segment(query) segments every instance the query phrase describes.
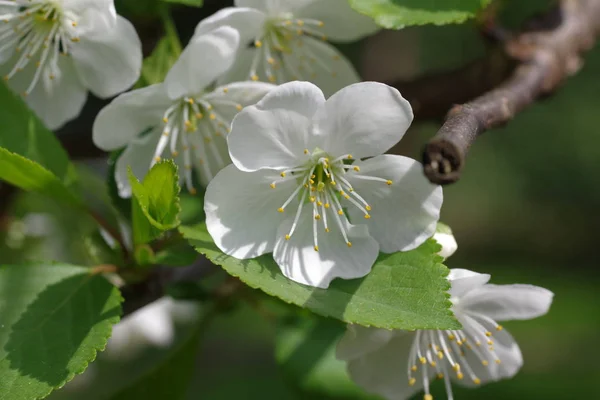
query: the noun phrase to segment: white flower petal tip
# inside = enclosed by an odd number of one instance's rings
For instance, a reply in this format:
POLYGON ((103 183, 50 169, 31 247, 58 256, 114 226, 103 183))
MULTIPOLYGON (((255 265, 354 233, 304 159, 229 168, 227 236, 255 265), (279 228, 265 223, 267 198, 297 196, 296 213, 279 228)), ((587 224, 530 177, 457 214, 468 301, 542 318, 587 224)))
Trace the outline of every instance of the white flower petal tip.
POLYGON ((458 247, 455 237, 452 233, 448 233, 436 232, 433 237, 436 242, 442 246, 442 249, 437 253, 445 259, 446 259, 455 253, 458 247))
POLYGON ((309 82, 290 82, 275 88, 254 106, 250 106, 235 117, 227 140, 236 173, 231 167, 217 176, 207 190, 207 226, 217 245, 226 253, 243 259, 274 251, 274 258, 284 275, 297 282, 316 287, 327 287, 333 278, 351 279, 363 277, 370 271, 379 251, 391 252, 416 248, 434 234, 442 202, 442 188, 431 184, 424 178, 419 162, 403 157, 379 154, 399 141, 412 118, 409 105, 396 90, 379 83, 360 83, 344 89, 326 101, 321 90, 309 82), (365 101, 366 97, 376 102, 377 107, 365 101), (377 156, 364 162, 361 157, 377 156), (254 235, 257 228, 261 235, 254 235))
POLYGON ((2 18, 0 56, 1 69, 9 87, 23 96, 25 100, 50 129, 56 129, 78 116, 86 99, 89 90, 103 97, 114 95, 132 85, 139 76, 142 58, 140 41, 131 24, 115 14, 113 2, 66 1, 35 0, 31 1, 4 1, 2 18))
POLYGON ((380 329, 350 327, 338 345, 337 357, 348 362, 348 369, 353 380, 366 390, 389 399, 405 399, 420 391, 425 391, 424 399, 431 399, 430 382, 436 378, 444 381, 448 398, 452 398, 452 381, 464 386, 475 387, 485 383, 513 377, 523 365, 522 353, 513 337, 496 322, 498 316, 513 319, 532 318, 546 313, 552 300, 552 293, 542 288, 524 285, 496 285, 486 284, 489 276, 465 270, 451 270, 450 279, 453 285, 459 281, 465 286, 459 295, 452 294, 453 311, 462 325, 463 330, 420 330, 413 333, 394 331, 390 334, 380 329), (405 377, 401 377, 398 371, 407 370, 405 377))
POLYGON ((329 38, 340 41, 352 41, 373 33, 376 29, 372 21, 352 10, 346 2, 341 0, 315 1, 298 0, 294 1, 278 1, 273 2, 251 1, 237 2, 238 8, 226 8, 199 24, 195 33, 202 33, 217 26, 229 25, 240 31, 243 43, 252 42, 253 46, 248 49, 243 49, 244 57, 239 57, 228 79, 233 80, 251 79, 256 81, 261 80, 278 84, 296 80, 311 81, 319 84, 328 95, 345 86, 360 80, 354 68, 336 48, 328 43, 329 38))

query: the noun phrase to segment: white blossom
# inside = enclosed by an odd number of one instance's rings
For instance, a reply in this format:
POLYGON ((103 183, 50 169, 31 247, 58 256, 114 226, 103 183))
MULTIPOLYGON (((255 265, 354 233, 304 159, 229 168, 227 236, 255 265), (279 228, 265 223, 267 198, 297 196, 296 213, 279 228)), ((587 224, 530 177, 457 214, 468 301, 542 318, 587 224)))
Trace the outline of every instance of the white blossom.
POLYGON ((94 144, 107 151, 127 147, 118 160, 115 173, 120 195, 126 198, 132 194, 128 179, 127 168, 131 167, 134 174, 141 179, 153 165, 164 157, 173 157, 180 167, 182 179, 191 193, 195 193, 192 170, 197 169, 202 184, 206 185, 219 170, 231 162, 228 153, 226 139, 233 117, 245 106, 254 103, 274 86, 270 84, 257 82, 237 82, 217 87, 212 83, 233 65, 239 42, 239 33, 231 27, 220 27, 208 33, 195 37, 185 49, 166 77, 164 82, 120 95, 99 113, 93 128, 94 144))
POLYGON ((372 82, 354 84, 341 90, 326 101, 322 91, 309 82, 290 82, 277 87, 254 106, 248 107, 234 119, 228 141, 231 157, 234 164, 222 170, 208 186, 205 201, 208 231, 221 251, 240 259, 252 258, 270 252, 286 277, 301 283, 324 288, 336 277, 350 279, 365 276, 370 270, 380 251, 388 253, 416 248, 434 234, 442 202, 442 189, 425 180, 420 162, 402 156, 381 155, 400 140, 409 126, 413 117, 410 105, 397 90, 384 84, 372 82))
POLYGON ((458 248, 456 240, 450 228, 444 225, 440 230, 440 225, 438 225, 438 229, 432 238, 443 248, 437 253, 445 259, 449 257, 455 253, 458 248))
POLYGON ((346 0, 235 0, 235 6, 223 9, 200 23, 196 30, 198 35, 217 26, 230 25, 240 31, 242 44, 236 64, 224 79, 229 80, 250 79, 282 83, 294 80, 311 81, 321 88, 327 96, 348 85, 361 80, 350 62, 332 45, 327 41, 342 42, 351 42, 373 33, 379 29, 371 19, 352 10, 346 0))
POLYGON ((0 34, 0 73, 14 91, 24 96, 26 102, 39 116, 50 129, 58 128, 79 115, 87 97, 88 90, 102 98, 111 97, 127 89, 139 78, 142 60, 141 45, 138 35, 130 22, 115 13, 113 0, 0 0, 0 34))
POLYGON ((463 330, 419 330, 412 332, 397 330, 388 330, 349 325, 346 333, 338 344, 337 357, 348 362, 347 366, 352 379, 369 392, 380 395, 389 400, 401 400, 409 398, 419 391, 424 391, 424 400, 432 400, 430 381, 436 377, 444 381, 448 399, 453 399, 451 380, 462 385, 472 387, 485 383, 513 377, 524 363, 521 352, 513 337, 496 321, 532 319, 547 314, 554 294, 544 288, 528 285, 499 285, 487 284, 491 276, 462 269, 452 269, 449 278, 452 286, 450 292, 454 315, 463 326, 463 330))

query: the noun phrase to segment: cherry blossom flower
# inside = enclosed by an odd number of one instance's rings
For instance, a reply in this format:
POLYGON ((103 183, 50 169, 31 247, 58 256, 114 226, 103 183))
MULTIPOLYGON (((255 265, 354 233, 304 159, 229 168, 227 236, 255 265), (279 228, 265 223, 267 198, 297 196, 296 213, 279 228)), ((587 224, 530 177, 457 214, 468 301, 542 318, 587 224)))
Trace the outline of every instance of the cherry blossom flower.
POLYGON ((246 105, 253 104, 275 86, 259 82, 237 82, 217 87, 213 83, 215 79, 229 69, 234 62, 239 42, 239 33, 231 27, 222 27, 195 37, 185 49, 162 83, 122 94, 100 112, 94 124, 93 133, 94 144, 109 152, 126 146, 116 165, 116 180, 121 197, 130 197, 131 191, 126 168, 131 167, 134 174, 141 180, 154 164, 169 154, 178 164, 182 172, 181 177, 190 193, 195 193, 192 170, 197 169, 201 183, 206 185, 219 170, 230 163, 226 140, 232 119, 246 105))
POLYGON ((130 22, 115 13, 113 0, 0 0, 0 20, 4 21, 0 26, 0 72, 11 88, 24 96, 25 100, 50 129, 55 129, 78 116, 86 100, 88 91, 102 98, 108 98, 125 90, 136 82, 140 75, 142 56, 140 39, 130 22))
POLYGON ((350 279, 365 276, 370 270, 380 251, 387 253, 410 250, 419 246, 435 232, 443 197, 441 187, 430 184, 424 177, 421 164, 409 158, 392 155, 381 155, 400 140, 414 118, 410 106, 397 90, 384 84, 372 82, 354 84, 341 90, 326 101, 322 91, 309 82, 290 82, 277 87, 254 106, 248 107, 234 119, 228 141, 233 164, 218 174, 206 190, 205 205, 208 231, 223 252, 240 259, 252 258, 271 252, 284 275, 297 282, 324 288, 336 277, 350 279))
POLYGON ((553 298, 553 293, 543 288, 529 285, 498 285, 488 284, 491 275, 477 273, 462 269, 452 269, 449 276, 452 287, 450 293, 455 315, 463 326, 463 330, 419 330, 412 332, 397 330, 388 330, 349 325, 346 333, 338 344, 337 357, 348 362, 348 370, 353 380, 369 392, 380 395, 389 400, 407 399, 423 389, 425 400, 432 400, 430 381, 436 377, 444 381, 448 399, 453 399, 451 380, 472 388, 485 383, 513 377, 522 366, 523 360, 520 348, 513 338, 497 321, 532 319, 547 314, 553 298))
POLYGON ((350 62, 332 45, 327 41, 342 42, 351 42, 371 34, 379 29, 371 19, 352 10, 346 0, 235 0, 235 6, 223 9, 200 23, 196 30, 198 35, 217 26, 230 25, 240 31, 242 44, 236 64, 224 79, 229 80, 248 79, 282 83, 294 80, 311 81, 321 88, 327 96, 348 85, 361 80, 350 62))
POLYGON ((436 232, 433 237, 436 242, 442 246, 442 250, 437 253, 445 259, 449 257, 454 254, 458 247, 456 240, 452 233, 452 230, 446 225, 439 223, 437 227, 436 232))

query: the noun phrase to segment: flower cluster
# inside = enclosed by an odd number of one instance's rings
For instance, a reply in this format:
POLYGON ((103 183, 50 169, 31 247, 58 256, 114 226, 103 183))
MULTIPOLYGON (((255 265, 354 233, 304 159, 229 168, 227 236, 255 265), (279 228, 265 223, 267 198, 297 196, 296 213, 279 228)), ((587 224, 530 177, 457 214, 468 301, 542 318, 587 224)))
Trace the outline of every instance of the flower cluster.
MULTIPOLYGON (((220 251, 242 260, 270 253, 284 276, 301 284, 326 289, 335 278, 354 279, 368 275, 380 253, 410 252, 432 237, 442 245, 441 256, 448 258, 458 247, 450 231, 436 232, 443 199, 442 189, 425 179, 419 161, 386 153, 401 140, 414 119, 411 106, 395 88, 377 82, 362 82, 352 64, 330 42, 355 41, 379 29, 370 19, 353 11, 345 0, 241 0, 198 23, 194 35, 161 83, 122 93, 139 79, 142 62, 141 43, 132 25, 116 13, 112 0, 0 0, 0 69, 9 87, 19 93, 50 129, 57 129, 80 113, 89 91, 103 99, 119 95, 98 114, 93 127, 93 142, 104 151, 120 150, 114 174, 120 196, 130 198, 129 169, 140 179, 160 160, 171 157, 179 166, 180 181, 191 195, 206 186, 204 205, 207 229, 220 251)), ((425 400, 431 400, 430 382, 435 376, 443 380, 451 400, 451 379, 470 386, 513 376, 524 362, 515 340, 495 321, 534 318, 548 312, 553 293, 530 285, 488 285, 489 275, 454 268, 449 275, 452 308, 463 330, 406 332, 351 326, 338 346, 338 358, 347 361, 351 377, 365 389, 389 399, 404 399, 423 389, 425 400)))

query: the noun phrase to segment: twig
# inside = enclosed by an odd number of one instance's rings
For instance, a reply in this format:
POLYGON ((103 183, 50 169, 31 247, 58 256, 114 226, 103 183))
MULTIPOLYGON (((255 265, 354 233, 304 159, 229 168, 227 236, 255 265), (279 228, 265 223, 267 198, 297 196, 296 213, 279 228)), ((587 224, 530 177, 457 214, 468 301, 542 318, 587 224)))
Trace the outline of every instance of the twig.
POLYGON ((446 121, 438 133, 425 147, 423 157, 425 174, 431 182, 439 184, 449 184, 457 181, 460 177, 468 150, 477 137, 486 131, 506 124, 517 114, 541 97, 549 94, 556 90, 564 80, 577 72, 583 63, 581 55, 592 48, 600 31, 600 0, 562 0, 558 5, 541 18, 534 21, 530 29, 508 40, 504 47, 509 56, 519 61, 519 65, 507 81, 495 89, 468 103, 453 107, 448 114, 446 121))

